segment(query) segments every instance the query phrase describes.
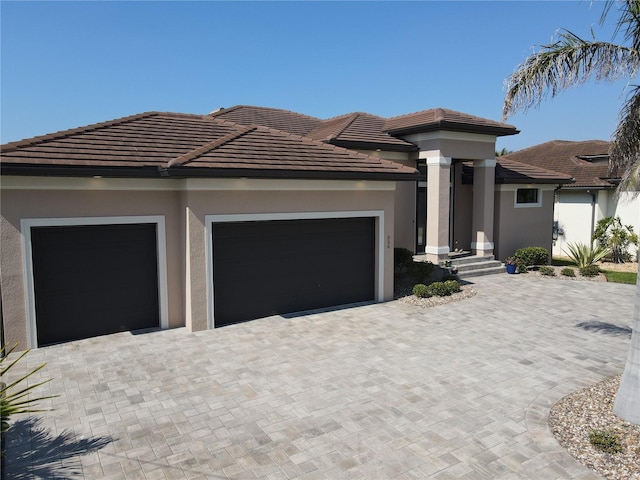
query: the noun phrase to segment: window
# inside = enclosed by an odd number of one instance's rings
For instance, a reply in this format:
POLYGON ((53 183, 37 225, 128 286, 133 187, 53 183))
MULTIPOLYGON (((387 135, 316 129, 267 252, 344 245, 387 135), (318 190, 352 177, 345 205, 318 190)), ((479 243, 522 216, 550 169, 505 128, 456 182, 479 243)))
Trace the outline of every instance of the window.
POLYGON ((541 206, 541 202, 539 196, 539 189, 535 188, 522 188, 516 190, 515 207, 530 207, 541 206))

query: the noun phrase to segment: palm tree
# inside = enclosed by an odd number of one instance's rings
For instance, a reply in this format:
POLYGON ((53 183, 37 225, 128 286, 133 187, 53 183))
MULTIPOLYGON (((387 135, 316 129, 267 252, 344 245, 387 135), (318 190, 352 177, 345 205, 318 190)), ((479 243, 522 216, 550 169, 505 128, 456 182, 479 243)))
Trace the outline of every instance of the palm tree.
MULTIPOLYGON (((583 39, 566 30, 561 31, 557 36, 555 43, 543 46, 527 58, 506 81, 506 92, 503 110, 503 120, 520 110, 524 111, 533 106, 538 106, 550 94, 552 98, 562 91, 590 80, 611 81, 621 78, 633 79, 640 68, 640 0, 630 0, 616 1, 610 0, 605 2, 601 20, 601 25, 614 6, 619 10, 619 16, 613 38, 622 33, 624 44, 583 39)), ((632 86, 620 113, 619 123, 613 135, 609 153, 611 174, 621 175, 622 179, 617 191, 640 192, 640 86, 632 86)), ((614 405, 614 414, 625 420, 640 426, 640 266, 639 269, 632 326, 632 336, 626 364, 614 405)))

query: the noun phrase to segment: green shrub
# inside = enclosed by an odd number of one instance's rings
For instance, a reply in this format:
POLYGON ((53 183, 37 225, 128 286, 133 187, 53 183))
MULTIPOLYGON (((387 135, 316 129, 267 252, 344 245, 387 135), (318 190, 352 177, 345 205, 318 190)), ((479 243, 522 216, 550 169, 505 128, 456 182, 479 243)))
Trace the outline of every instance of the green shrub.
POLYGON ((540 247, 525 247, 517 250, 514 254, 515 257, 519 258, 523 261, 526 266, 540 265, 544 265, 548 264, 549 256, 547 249, 540 247))
POLYGON ((423 284, 416 284, 413 288, 412 293, 416 296, 422 298, 427 298, 433 296, 431 295, 429 287, 423 284))
POLYGON ((632 260, 633 255, 629 251, 630 247, 639 245, 639 237, 633 230, 633 225, 626 226, 622 224, 620 217, 606 217, 599 221, 592 238, 600 244, 609 248, 612 258, 615 263, 621 263, 632 260))
POLYGON ((412 251, 405 248, 394 248, 394 270, 396 274, 400 274, 404 268, 408 268, 413 262, 413 257, 414 255, 412 251))
POLYGON ((622 452, 622 447, 619 438, 613 431, 594 430, 589 433, 589 441, 594 447, 601 451, 614 454, 622 452))
POLYGON ((595 248, 590 245, 577 242, 578 243, 569 243, 567 246, 570 252, 562 251, 580 268, 586 267, 595 263, 605 257, 609 252, 609 248, 599 245, 595 248))
POLYGON ((430 290, 431 296, 439 296, 441 297, 450 295, 449 291, 447 287, 444 282, 435 282, 427 286, 430 290))
POLYGON ((598 266, 591 264, 593 265, 588 265, 584 267, 580 268, 580 274, 585 277, 591 277, 595 276, 599 274, 600 270, 598 266))
POLYGON ((414 262, 413 260, 409 266, 409 273, 418 281, 423 281, 430 276, 436 266, 430 262, 414 262))
POLYGON ((427 298, 435 296, 448 296, 460 291, 461 289, 459 282, 455 280, 448 280, 443 282, 434 282, 428 285, 420 284, 416 284, 413 288, 413 295, 422 298, 427 298))
POLYGON ((555 269, 549 266, 541 266, 539 269, 541 275, 546 276, 556 276, 555 269))
POLYGON ((449 292, 448 295, 461 291, 460 283, 456 280, 447 280, 443 282, 448 292, 449 292))
POLYGON ((576 277, 574 268, 566 267, 561 270, 561 275, 569 277, 576 277))

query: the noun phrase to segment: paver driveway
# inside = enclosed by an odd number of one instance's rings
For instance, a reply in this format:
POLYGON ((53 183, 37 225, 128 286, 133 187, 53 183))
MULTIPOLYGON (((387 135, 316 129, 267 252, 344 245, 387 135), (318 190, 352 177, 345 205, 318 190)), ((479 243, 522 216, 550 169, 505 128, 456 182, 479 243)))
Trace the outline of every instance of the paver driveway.
POLYGON ((289 318, 276 317, 194 334, 181 329, 136 335, 120 334, 39 349, 29 354, 29 365, 49 362, 41 377, 54 379, 46 390, 61 396, 48 402, 55 410, 19 420, 6 439, 5 478, 241 479, 246 478, 516 479, 599 478, 563 453, 546 426, 547 411, 557 400, 574 390, 621 372, 627 352, 634 286, 558 280, 504 274, 477 280, 475 298, 424 310, 398 301, 289 318))

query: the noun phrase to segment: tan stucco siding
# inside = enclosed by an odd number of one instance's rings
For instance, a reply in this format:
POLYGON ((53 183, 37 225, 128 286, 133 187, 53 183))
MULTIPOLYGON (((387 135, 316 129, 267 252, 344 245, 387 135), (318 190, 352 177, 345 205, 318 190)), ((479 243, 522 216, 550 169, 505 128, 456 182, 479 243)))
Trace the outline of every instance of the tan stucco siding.
MULTIPOLYGON (((393 254, 392 250, 394 242, 394 191, 311 191, 307 192, 293 191, 235 191, 217 192, 193 191, 188 193, 189 242, 191 253, 187 289, 191 294, 187 301, 187 312, 191 313, 186 319, 187 326, 194 330, 207 329, 211 312, 207 312, 208 303, 202 301, 204 291, 208 293, 207 278, 207 262, 200 261, 194 251, 201 252, 206 246, 208 231, 207 217, 219 215, 276 214, 293 214, 292 218, 296 217, 295 213, 321 212, 331 219, 331 213, 350 212, 350 216, 359 216, 358 212, 369 212, 373 210, 383 212, 384 235, 376 240, 382 243, 384 250, 383 278, 379 279, 383 287, 383 300, 391 300, 393 296, 393 254)), ((376 263, 382 261, 376 257, 376 263)), ((379 286, 377 282, 376 292, 379 286)))
POLYGON ((495 244, 494 253, 497 259, 502 260, 514 253, 517 249, 530 246, 537 246, 546 248, 551 255, 552 243, 552 228, 554 193, 553 186, 529 185, 502 185, 496 189, 495 198, 495 213, 494 220, 495 244), (540 188, 540 207, 515 207, 515 192, 517 188, 540 188))
POLYGON ((3 318, 5 329, 5 342, 25 344, 27 340, 25 283, 21 220, 28 219, 94 217, 127 217, 163 215, 165 219, 168 305, 168 325, 174 327, 184 325, 184 307, 182 298, 183 268, 182 212, 179 208, 178 191, 153 192, 117 191, 106 191, 20 190, 2 189, 0 199, 2 207, 2 228, 0 232, 2 272, 1 279, 3 318))
POLYGON ((2 266, 0 281, 5 339, 9 343, 17 342, 23 347, 28 347, 28 305, 25 287, 26 272, 21 221, 27 219, 76 219, 83 217, 99 218, 128 217, 160 217, 164 218, 166 249, 167 327, 187 326, 191 331, 207 328, 210 297, 207 277, 211 242, 206 217, 213 215, 286 213, 295 216, 296 212, 323 212, 324 218, 331 218, 332 213, 356 217, 361 212, 379 212, 383 233, 377 228, 376 269, 379 273, 376 286, 378 300, 393 299, 393 265, 395 184, 391 182, 321 181, 281 181, 236 179, 209 181, 202 179, 194 181, 154 181, 103 180, 109 190, 94 190, 92 179, 46 179, 41 182, 51 188, 42 188, 38 181, 28 180, 4 180, 1 192, 0 257, 2 266))

